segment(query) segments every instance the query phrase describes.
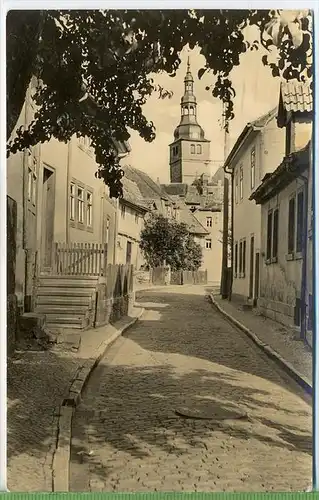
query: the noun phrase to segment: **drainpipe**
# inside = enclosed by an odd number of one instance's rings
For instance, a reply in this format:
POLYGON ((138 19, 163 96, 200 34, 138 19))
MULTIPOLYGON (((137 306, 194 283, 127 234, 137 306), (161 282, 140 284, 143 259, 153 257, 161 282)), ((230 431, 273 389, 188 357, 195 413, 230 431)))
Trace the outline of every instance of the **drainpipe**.
POLYGON ((66 185, 66 238, 66 243, 69 244, 70 240, 70 227, 69 223, 70 205, 70 167, 72 159, 72 137, 68 144, 67 160, 66 185))
POLYGON ((119 198, 117 198, 116 201, 115 220, 114 219, 115 224, 114 231, 114 245, 113 260, 113 264, 116 264, 117 262, 117 248, 118 230, 118 226, 119 208, 119 198))
POLYGON ((233 169, 231 170, 227 170, 227 168, 224 164, 223 170, 224 169, 225 174, 230 174, 231 176, 231 267, 230 265, 231 271, 228 294, 228 300, 231 301, 232 294, 233 278, 233 273, 234 245, 234 238, 233 234, 234 234, 233 230, 234 226, 234 174, 233 169))
POLYGON ((304 176, 300 175, 300 178, 304 181, 305 191, 305 199, 304 204, 305 208, 304 225, 302 239, 302 243, 303 259, 302 266, 301 289, 301 325, 300 336, 303 341, 307 340, 306 339, 307 319, 306 292, 307 288, 307 252, 308 230, 308 178, 304 176))

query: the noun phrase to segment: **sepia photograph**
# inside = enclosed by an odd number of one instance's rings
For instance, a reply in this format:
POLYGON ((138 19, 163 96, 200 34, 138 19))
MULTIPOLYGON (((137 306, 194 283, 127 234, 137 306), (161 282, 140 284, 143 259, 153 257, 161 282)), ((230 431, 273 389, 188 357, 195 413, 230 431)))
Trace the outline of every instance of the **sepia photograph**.
POLYGON ((314 220, 313 128, 314 116, 313 11, 301 8, 297 10, 267 9, 184 9, 8 10, 6 17, 6 127, 7 405, 7 489, 12 492, 300 492, 314 489, 312 404, 315 301, 313 288, 314 220))

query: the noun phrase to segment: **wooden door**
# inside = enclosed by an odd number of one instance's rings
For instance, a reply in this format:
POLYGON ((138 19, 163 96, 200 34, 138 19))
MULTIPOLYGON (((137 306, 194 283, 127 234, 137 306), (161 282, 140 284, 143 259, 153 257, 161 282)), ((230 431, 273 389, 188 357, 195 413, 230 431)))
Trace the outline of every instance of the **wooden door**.
POLYGON ((249 298, 253 298, 254 286, 254 236, 251 236, 250 243, 250 265, 249 284, 249 298))
POLYGON ((41 255, 42 271, 46 272, 50 270, 52 266, 54 236, 55 196, 55 172, 48 167, 44 167, 43 172, 42 210, 42 220, 41 243, 41 255))
POLYGON ((260 254, 258 251, 255 256, 255 281, 254 300, 254 305, 257 305, 257 301, 259 297, 259 290, 260 270, 260 254))

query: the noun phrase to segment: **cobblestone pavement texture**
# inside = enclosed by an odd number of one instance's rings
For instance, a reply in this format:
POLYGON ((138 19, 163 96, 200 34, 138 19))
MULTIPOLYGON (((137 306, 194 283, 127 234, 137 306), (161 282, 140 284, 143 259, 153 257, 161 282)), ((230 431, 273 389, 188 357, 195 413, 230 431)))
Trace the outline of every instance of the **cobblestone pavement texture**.
POLYGON ((295 368, 299 373, 310 381, 312 380, 312 356, 311 349, 303 342, 296 338, 296 333, 293 329, 280 324, 277 322, 260 315, 256 310, 243 310, 241 304, 221 299, 220 295, 214 294, 215 299, 222 309, 245 326, 256 334, 258 338, 270 346, 273 350, 277 352, 295 368))
POLYGON ((102 327, 95 330, 83 332, 80 348, 77 352, 65 349, 65 344, 57 345, 52 349, 44 351, 21 350, 15 353, 14 357, 8 360, 7 371, 7 486, 10 491, 40 491, 44 492, 52 491, 52 465, 53 455, 56 443, 57 410, 77 370, 85 360, 94 357, 94 352, 106 338, 108 334, 107 327, 102 327))
POLYGON ((311 409, 309 400, 289 377, 239 330, 234 327, 212 307, 202 287, 178 287, 165 291, 149 291, 138 294, 137 299, 146 309, 140 321, 113 345, 92 375, 73 420, 70 477, 70 491, 136 491, 277 491, 304 490, 311 483, 311 409), (178 417, 175 411, 201 416, 208 419, 178 417), (236 412, 247 412, 248 418, 236 418, 236 412))

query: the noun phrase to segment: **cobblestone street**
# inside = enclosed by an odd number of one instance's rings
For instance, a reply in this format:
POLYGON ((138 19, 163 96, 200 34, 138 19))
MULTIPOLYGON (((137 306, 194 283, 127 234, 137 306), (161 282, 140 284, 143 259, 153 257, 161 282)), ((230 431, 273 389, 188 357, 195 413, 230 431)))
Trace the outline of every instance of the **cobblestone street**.
POLYGON ((240 331, 231 325, 210 304, 202 286, 170 288, 166 291, 139 292, 137 300, 146 310, 140 321, 115 342, 92 374, 73 421, 70 478, 70 491, 251 491, 301 491, 311 485, 311 407, 309 401, 294 382, 272 361, 240 331))

